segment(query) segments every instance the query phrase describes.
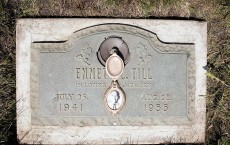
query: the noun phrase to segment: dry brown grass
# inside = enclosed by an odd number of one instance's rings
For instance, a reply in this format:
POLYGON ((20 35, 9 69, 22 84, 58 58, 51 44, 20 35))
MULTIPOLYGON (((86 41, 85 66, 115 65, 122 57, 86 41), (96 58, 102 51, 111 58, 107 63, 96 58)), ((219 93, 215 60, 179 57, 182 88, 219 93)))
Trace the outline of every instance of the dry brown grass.
POLYGON ((207 107, 207 123, 206 144, 230 144, 230 91, 230 22, 230 0, 22 0, 1 0, 0 3, 0 144, 17 144, 16 135, 16 127, 15 120, 16 116, 15 111, 15 92, 16 88, 15 83, 15 19, 22 17, 109 17, 132 18, 157 18, 180 19, 187 19, 204 20, 208 22, 208 63, 207 68, 208 84, 207 107))

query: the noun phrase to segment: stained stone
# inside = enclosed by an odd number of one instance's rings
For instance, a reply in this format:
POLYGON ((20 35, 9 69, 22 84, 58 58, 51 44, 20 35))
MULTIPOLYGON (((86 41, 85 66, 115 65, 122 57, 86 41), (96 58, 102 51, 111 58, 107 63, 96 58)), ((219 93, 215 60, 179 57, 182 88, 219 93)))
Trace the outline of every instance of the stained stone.
MULTIPOLYGON (((17 132, 20 143, 35 144, 117 144, 130 142, 136 144, 185 143, 200 143, 205 141, 205 111, 206 79, 204 67, 207 62, 207 39, 207 22, 172 20, 108 19, 20 19, 17 23, 17 65, 17 132), (128 47, 125 63, 124 71, 118 81, 122 91, 118 92, 110 91, 108 95, 107 89, 111 84, 111 78, 107 75, 105 67, 99 56, 99 49, 103 41, 112 36, 121 39, 118 45, 128 47), (111 110, 119 110, 118 114, 112 114, 111 110)), ((110 65, 109 69, 116 74, 121 72, 110 65)))

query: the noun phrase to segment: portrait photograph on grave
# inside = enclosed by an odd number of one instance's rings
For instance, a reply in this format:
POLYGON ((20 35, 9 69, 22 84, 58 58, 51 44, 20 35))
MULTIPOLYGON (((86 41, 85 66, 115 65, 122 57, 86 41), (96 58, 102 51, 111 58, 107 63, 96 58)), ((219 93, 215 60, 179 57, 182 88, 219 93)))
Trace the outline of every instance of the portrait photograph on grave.
POLYGON ((114 110, 118 110, 120 108, 123 101, 122 102, 122 97, 121 97, 119 92, 115 90, 111 91, 111 92, 107 97, 107 103, 110 109, 114 110))

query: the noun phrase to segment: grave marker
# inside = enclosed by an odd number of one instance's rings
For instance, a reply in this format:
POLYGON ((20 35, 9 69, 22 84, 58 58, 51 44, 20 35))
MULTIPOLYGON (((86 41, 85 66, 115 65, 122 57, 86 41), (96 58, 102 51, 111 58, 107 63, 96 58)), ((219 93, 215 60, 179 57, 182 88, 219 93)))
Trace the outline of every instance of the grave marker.
POLYGON ((64 144, 90 143, 99 144, 133 143, 137 144, 166 143, 193 143, 204 142, 205 136, 205 110, 206 80, 204 67, 206 63, 206 23, 194 21, 112 19, 20 19, 17 24, 17 120, 18 138, 21 143, 64 144), (108 74, 107 68, 116 72, 115 63, 118 68, 117 60, 105 67, 105 63, 110 55, 111 48, 116 48, 117 57, 121 58, 124 64, 123 72, 116 80, 117 88, 113 89, 112 76, 108 74))

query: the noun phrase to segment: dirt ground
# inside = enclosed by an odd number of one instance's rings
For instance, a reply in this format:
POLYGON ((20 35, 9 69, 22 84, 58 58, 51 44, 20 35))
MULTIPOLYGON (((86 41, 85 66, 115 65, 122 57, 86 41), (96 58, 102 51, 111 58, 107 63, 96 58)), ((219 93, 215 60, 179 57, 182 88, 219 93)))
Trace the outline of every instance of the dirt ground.
POLYGON ((208 79, 207 102, 207 109, 206 144, 222 144, 229 145, 230 143, 230 90, 230 6, 230 0, 0 0, 0 144, 18 144, 16 133, 16 99, 15 97, 16 89, 15 40, 15 29, 16 19, 21 18, 43 18, 50 17, 54 18, 71 17, 96 17, 115 18, 113 17, 126 18, 159 19, 180 19, 189 20, 208 21, 208 65, 206 66, 208 79))

